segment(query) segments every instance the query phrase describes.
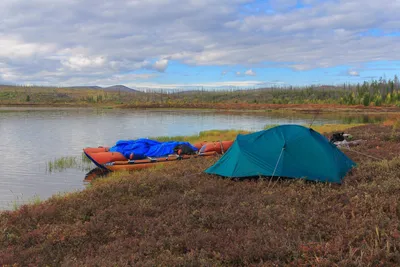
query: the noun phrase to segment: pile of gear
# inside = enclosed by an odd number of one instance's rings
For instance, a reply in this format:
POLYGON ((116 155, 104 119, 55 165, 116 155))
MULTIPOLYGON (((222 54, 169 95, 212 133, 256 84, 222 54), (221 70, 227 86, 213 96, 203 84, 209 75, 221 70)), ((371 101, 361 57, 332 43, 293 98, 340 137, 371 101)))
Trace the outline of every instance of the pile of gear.
POLYGON ((336 145, 338 147, 346 147, 355 146, 360 144, 365 141, 360 139, 358 140, 352 140, 353 138, 354 137, 350 134, 349 134, 342 132, 336 132, 338 133, 333 133, 331 137, 330 138, 330 143, 332 143, 336 145))
POLYGON ((122 154, 125 158, 132 160, 144 159, 150 157, 160 157, 169 155, 175 153, 179 155, 187 154, 188 155, 195 154, 199 150, 188 142, 170 141, 166 142, 162 142, 154 140, 142 138, 135 140, 119 140, 114 146, 109 149, 110 152, 118 152, 122 154))

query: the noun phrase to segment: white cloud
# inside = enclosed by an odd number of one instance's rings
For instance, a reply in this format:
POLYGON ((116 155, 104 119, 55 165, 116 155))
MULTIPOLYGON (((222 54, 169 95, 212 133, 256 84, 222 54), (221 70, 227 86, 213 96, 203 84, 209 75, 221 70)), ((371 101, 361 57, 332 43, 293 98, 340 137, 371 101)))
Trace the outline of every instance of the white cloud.
POLYGON ((45 54, 50 52, 53 50, 53 46, 49 44, 43 44, 24 42, 19 38, 15 36, 9 35, 0 35, 0 58, 26 58, 34 56, 37 54, 45 54))
POLYGON ((250 70, 245 71, 245 75, 248 76, 256 76, 256 71, 255 73, 252 69, 248 69, 250 70))
POLYGON ((71 69, 76 70, 81 70, 87 68, 96 68, 104 66, 105 62, 105 58, 102 56, 89 57, 81 55, 75 55, 77 56, 72 56, 65 60, 62 60, 61 63, 65 66, 71 69))
POLYGON ((156 61, 153 66, 154 69, 160 72, 164 72, 168 66, 168 60, 166 59, 161 59, 157 61, 156 61))
POLYGON ((360 76, 359 72, 354 70, 348 70, 347 74, 350 76, 360 76))
POLYGON ((249 69, 243 72, 241 72, 239 71, 235 72, 235 75, 239 77, 244 76, 255 76, 257 75, 256 72, 251 69, 249 69))
POLYGON ((91 82, 87 82, 87 76, 77 76, 71 77, 63 81, 60 85, 61 86, 87 85, 109 86, 119 84, 129 85, 133 85, 137 84, 144 83, 145 80, 149 80, 153 78, 158 76, 158 74, 152 73, 129 73, 125 74, 117 74, 109 76, 102 78, 97 78, 95 74, 90 81, 91 82))
POLYGON ((153 63, 150 61, 146 60, 138 64, 131 65, 132 68, 133 66, 133 69, 138 69, 142 68, 150 70, 154 70, 159 72, 163 72, 167 69, 169 61, 168 59, 159 59, 153 63))
POLYGON ((17 75, 12 68, 7 67, 4 63, 0 63, 0 80, 11 82, 13 82, 17 77, 17 75))
MULTIPOLYGON (((400 60, 400 36, 376 36, 365 34, 371 29, 379 29, 386 33, 398 32, 400 27, 400 1, 386 0, 377 1, 367 0, 303 0, 299 2, 309 5, 302 9, 293 8, 297 1, 289 0, 264 2, 255 8, 259 13, 241 13, 242 4, 256 5, 262 1, 242 0, 191 0, 133 1, 117 0, 101 3, 95 0, 67 1, 33 0, 1 0, 0 5, 0 59, 3 79, 7 78, 17 83, 36 81, 43 83, 61 84, 74 81, 86 84, 142 69, 164 73, 172 61, 195 66, 209 66, 218 65, 228 69, 238 66, 249 70, 261 67, 267 62, 301 71, 316 68, 326 68, 340 65, 357 66, 367 62, 391 60, 400 60), (267 12, 271 8, 275 12, 267 12)), ((244 73, 236 74, 242 77, 249 74, 244 73)))
MULTIPOLYGON (((93 81, 95 85, 104 86, 109 86, 122 83, 125 84, 134 84, 138 82, 143 82, 143 80, 148 80, 157 76, 157 74, 147 74, 143 73, 139 74, 133 73, 129 73, 127 74, 117 74, 110 77, 99 79, 93 81)), ((76 82, 77 81, 70 81, 70 84, 72 84, 76 82)))

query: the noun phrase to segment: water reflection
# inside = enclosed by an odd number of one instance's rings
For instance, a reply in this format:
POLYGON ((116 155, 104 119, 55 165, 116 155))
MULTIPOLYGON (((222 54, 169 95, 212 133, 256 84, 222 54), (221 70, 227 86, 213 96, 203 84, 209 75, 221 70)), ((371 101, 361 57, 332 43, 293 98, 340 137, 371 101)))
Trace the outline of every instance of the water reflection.
POLYGON ((357 116, 347 116, 342 118, 343 123, 348 124, 363 124, 376 123, 383 122, 387 117, 388 116, 378 115, 373 115, 375 116, 369 115, 361 115, 357 116))
POLYGON ((88 172, 85 176, 84 181, 85 182, 89 183, 98 178, 100 178, 104 177, 109 174, 109 171, 96 167, 88 172))

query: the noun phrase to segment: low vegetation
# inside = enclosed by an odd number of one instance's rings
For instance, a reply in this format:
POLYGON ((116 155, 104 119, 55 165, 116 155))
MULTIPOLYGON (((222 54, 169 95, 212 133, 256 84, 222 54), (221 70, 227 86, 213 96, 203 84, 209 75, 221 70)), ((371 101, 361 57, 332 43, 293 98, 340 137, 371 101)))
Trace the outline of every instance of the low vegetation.
POLYGON ((239 130, 210 130, 206 131, 201 131, 198 135, 186 136, 174 136, 170 137, 166 136, 157 137, 155 138, 156 140, 164 142, 169 141, 184 141, 192 143, 206 141, 210 141, 231 140, 235 140, 237 135, 240 134, 245 134, 249 133, 249 131, 239 130))
POLYGON ((329 124, 317 125, 313 125, 312 128, 316 131, 322 134, 327 134, 334 132, 343 132, 351 128, 352 128, 363 125, 365 124, 361 124, 357 123, 358 124, 329 124))
POLYGON ((233 89, 201 90, 183 91, 179 89, 173 90, 162 90, 147 92, 134 91, 130 92, 120 91, 109 91, 99 88, 95 89, 90 87, 70 88, 10 86, 0 85, 0 105, 40 105, 63 106, 90 106, 108 108, 116 107, 137 108, 191 108, 236 109, 263 109, 276 108, 291 109, 295 108, 327 110, 327 107, 336 107, 341 106, 354 108, 377 107, 400 107, 400 82, 396 75, 393 79, 382 78, 359 84, 345 84, 337 86, 276 87, 256 89, 233 89))
POLYGON ((78 169, 86 171, 88 171, 93 167, 90 160, 82 153, 83 154, 79 157, 72 156, 68 156, 57 158, 51 161, 47 162, 46 167, 47 171, 50 173, 57 171, 63 171, 67 169, 72 169, 70 168, 78 169))
POLYGON ((400 160, 398 152, 400 148, 400 132, 395 122, 384 125, 362 125, 348 130, 355 138, 368 140, 347 153, 359 166, 346 176, 342 185, 306 182, 301 180, 258 179, 237 181, 204 174, 203 170, 212 164, 216 159, 195 159, 159 168, 130 173, 119 172, 105 178, 95 180, 89 188, 81 192, 57 196, 45 201, 22 206, 17 211, 7 211, 0 214, 0 264, 23 266, 127 266, 182 265, 187 266, 222 265, 231 266, 256 265, 273 266, 397 266, 400 262, 400 160), (374 157, 366 157, 360 153, 374 157))

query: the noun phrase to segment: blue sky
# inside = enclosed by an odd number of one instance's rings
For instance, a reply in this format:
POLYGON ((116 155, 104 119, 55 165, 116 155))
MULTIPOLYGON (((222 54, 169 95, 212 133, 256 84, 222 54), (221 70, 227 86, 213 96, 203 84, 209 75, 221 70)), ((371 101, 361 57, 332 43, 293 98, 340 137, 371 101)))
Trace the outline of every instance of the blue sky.
POLYGON ((212 0, 118 0, 110 1, 84 0, 80 1, 54 0, 1 0, 0 8, 0 83, 68 86, 81 85, 97 85, 104 86, 122 84, 135 88, 235 87, 246 88, 295 85, 356 83, 381 77, 392 78, 400 73, 400 16, 400 0, 346 0, 212 0))

